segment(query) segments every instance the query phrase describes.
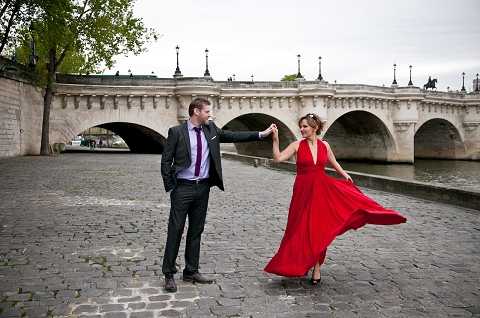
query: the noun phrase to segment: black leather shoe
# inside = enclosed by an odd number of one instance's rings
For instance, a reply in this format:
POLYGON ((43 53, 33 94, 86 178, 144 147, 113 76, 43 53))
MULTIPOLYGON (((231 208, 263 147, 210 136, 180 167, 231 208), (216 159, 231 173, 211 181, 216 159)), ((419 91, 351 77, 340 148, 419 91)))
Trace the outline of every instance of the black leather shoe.
POLYGON ((183 281, 187 282, 203 284, 210 284, 214 282, 214 280, 206 278, 198 272, 193 274, 188 275, 184 274, 183 277, 183 281))
POLYGON ((169 277, 165 276, 165 283, 164 287, 165 291, 170 292, 175 292, 177 291, 177 287, 173 276, 171 277, 169 277))

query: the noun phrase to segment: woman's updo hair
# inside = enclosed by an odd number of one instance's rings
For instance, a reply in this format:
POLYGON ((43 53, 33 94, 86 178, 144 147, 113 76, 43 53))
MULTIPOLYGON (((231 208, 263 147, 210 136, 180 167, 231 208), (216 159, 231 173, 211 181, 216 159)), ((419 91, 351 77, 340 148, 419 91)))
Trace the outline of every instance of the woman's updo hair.
POLYGON ((317 115, 313 113, 308 113, 299 119, 298 124, 300 126, 302 121, 306 119, 307 123, 310 127, 317 128, 316 134, 319 136, 323 128, 323 123, 318 115, 317 115))

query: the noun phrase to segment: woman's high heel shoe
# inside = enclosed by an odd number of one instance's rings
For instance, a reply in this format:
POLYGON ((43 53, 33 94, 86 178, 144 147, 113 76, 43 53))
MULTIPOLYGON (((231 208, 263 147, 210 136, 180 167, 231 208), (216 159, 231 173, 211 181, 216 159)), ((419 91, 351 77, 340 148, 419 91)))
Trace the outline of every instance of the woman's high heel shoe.
POLYGON ((312 285, 316 286, 317 285, 321 282, 321 277, 318 279, 314 279, 313 277, 313 273, 311 279, 312 280, 310 280, 312 284, 312 285))

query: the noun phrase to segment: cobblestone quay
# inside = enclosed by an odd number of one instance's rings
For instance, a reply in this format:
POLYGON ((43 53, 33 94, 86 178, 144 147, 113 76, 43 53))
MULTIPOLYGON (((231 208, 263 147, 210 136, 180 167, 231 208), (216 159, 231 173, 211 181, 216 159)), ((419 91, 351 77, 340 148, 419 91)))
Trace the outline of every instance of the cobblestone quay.
MULTIPOLYGON (((364 189, 366 193, 388 207, 396 209, 408 218, 408 223, 397 226, 367 226, 357 231, 350 231, 336 240, 329 250, 320 287, 312 287, 306 278, 290 279, 266 274, 262 270, 267 261, 276 252, 285 225, 294 176, 290 173, 257 168, 233 161, 224 160, 226 192, 213 189, 202 248, 201 271, 216 278, 215 284, 205 286, 182 283, 178 274, 179 290, 175 295, 162 292, 161 262, 166 235, 169 201, 160 177, 160 156, 121 154, 66 154, 56 157, 22 157, 0 160, 0 317, 180 317, 480 317, 480 229, 478 212, 409 197, 364 189)), ((183 258, 179 257, 179 266, 183 268, 183 258)))

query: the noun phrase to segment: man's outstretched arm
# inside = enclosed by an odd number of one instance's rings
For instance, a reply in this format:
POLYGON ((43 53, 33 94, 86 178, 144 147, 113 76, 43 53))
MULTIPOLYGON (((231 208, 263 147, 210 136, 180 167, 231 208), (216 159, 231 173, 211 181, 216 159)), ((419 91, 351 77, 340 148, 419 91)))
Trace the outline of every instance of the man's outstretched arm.
POLYGON ((217 127, 217 131, 220 137, 220 143, 245 142, 254 141, 260 140, 268 136, 272 133, 272 128, 277 126, 275 124, 271 124, 268 128, 263 131, 257 132, 259 131, 234 131, 222 130, 217 127))

